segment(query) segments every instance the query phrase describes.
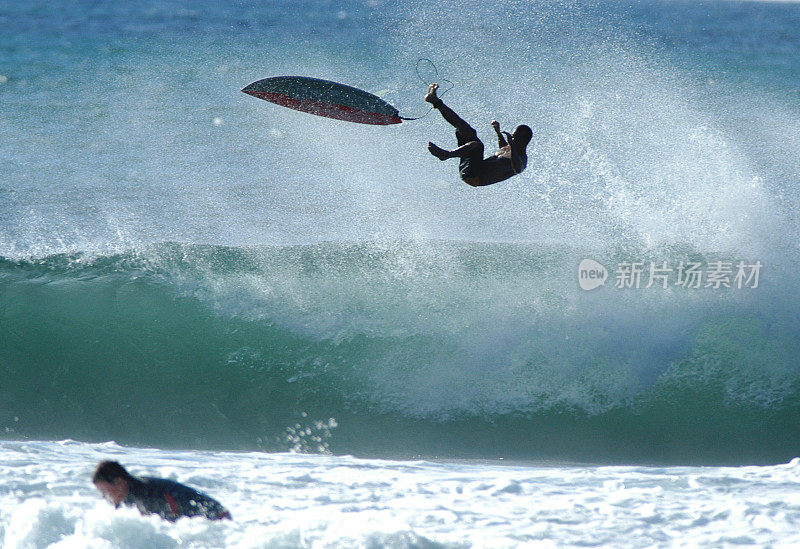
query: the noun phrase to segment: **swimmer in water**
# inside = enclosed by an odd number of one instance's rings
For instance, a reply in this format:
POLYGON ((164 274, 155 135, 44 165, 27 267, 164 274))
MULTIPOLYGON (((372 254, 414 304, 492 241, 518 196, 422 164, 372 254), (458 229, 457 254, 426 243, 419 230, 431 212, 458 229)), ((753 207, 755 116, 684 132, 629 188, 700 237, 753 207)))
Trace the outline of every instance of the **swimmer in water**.
POLYGON ((131 475, 116 461, 103 461, 97 467, 93 476, 93 482, 99 491, 117 508, 121 505, 137 507, 142 514, 156 514, 169 521, 174 521, 181 517, 190 517, 201 516, 211 520, 232 519, 231 515, 219 502, 189 487, 171 480, 149 477, 138 478, 131 475))

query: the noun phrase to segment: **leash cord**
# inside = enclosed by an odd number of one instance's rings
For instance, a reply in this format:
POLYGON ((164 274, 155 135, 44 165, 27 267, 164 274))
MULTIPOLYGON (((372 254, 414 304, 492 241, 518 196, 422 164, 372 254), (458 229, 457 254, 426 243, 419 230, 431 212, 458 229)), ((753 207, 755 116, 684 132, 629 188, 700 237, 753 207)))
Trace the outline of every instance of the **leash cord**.
MULTIPOLYGON (((430 59, 424 58, 419 58, 415 67, 415 72, 418 78, 425 86, 429 86, 433 83, 446 83, 450 85, 442 91, 438 91, 438 97, 441 97, 454 88, 454 84, 449 80, 440 78, 438 69, 434 63, 430 59), (420 74, 420 66, 422 62, 427 62, 433 69, 433 81, 428 81, 420 74)), ((423 114, 416 117, 407 117, 399 116, 400 119, 408 121, 421 119, 427 116, 433 109, 433 105, 423 114)))

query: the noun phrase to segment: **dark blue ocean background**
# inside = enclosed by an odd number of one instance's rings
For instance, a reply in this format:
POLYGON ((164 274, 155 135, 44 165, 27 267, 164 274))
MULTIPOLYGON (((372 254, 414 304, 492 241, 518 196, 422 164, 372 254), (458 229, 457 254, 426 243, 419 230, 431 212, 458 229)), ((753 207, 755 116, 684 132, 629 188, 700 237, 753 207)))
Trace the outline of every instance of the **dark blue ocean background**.
POLYGON ((252 2, 0 2, 0 429, 8 439, 68 438, 162 447, 324 451, 393 457, 417 456, 579 460, 599 462, 776 463, 800 455, 800 191, 800 4, 731 2, 332 1, 252 2), (408 117, 424 114, 424 82, 445 77, 455 85, 444 97, 492 143, 491 119, 508 129, 525 121, 534 131, 526 173, 490 188, 471 189, 458 180, 455 162, 441 163, 426 152, 427 141, 453 145, 452 130, 436 115, 386 128, 349 124, 284 109, 242 94, 240 88, 262 77, 295 73, 343 82, 381 95, 408 117), (617 288, 579 289, 576 266, 586 257, 610 267, 623 262, 762 262, 758 288, 617 288))

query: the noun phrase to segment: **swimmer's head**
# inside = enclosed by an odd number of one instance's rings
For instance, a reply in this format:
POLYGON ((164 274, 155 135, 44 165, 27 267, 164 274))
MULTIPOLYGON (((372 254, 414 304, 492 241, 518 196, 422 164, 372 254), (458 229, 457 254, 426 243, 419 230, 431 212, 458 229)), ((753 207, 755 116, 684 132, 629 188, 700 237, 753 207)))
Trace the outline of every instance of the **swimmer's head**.
POLYGON ((117 461, 104 461, 97 466, 92 479, 94 484, 104 497, 117 507, 128 494, 130 489, 129 483, 133 478, 117 461))

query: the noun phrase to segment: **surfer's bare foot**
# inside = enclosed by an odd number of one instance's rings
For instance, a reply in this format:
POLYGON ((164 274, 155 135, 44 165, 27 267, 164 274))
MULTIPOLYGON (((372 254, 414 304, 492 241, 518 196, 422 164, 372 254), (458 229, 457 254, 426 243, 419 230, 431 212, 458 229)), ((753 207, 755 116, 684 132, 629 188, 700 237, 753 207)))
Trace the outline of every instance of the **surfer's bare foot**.
POLYGON ((431 142, 428 143, 428 149, 430 153, 438 158, 443 161, 450 158, 450 153, 431 142))
POLYGON ((440 100, 437 96, 438 84, 434 83, 429 86, 428 91, 424 98, 425 101, 430 103, 435 106, 440 100))

